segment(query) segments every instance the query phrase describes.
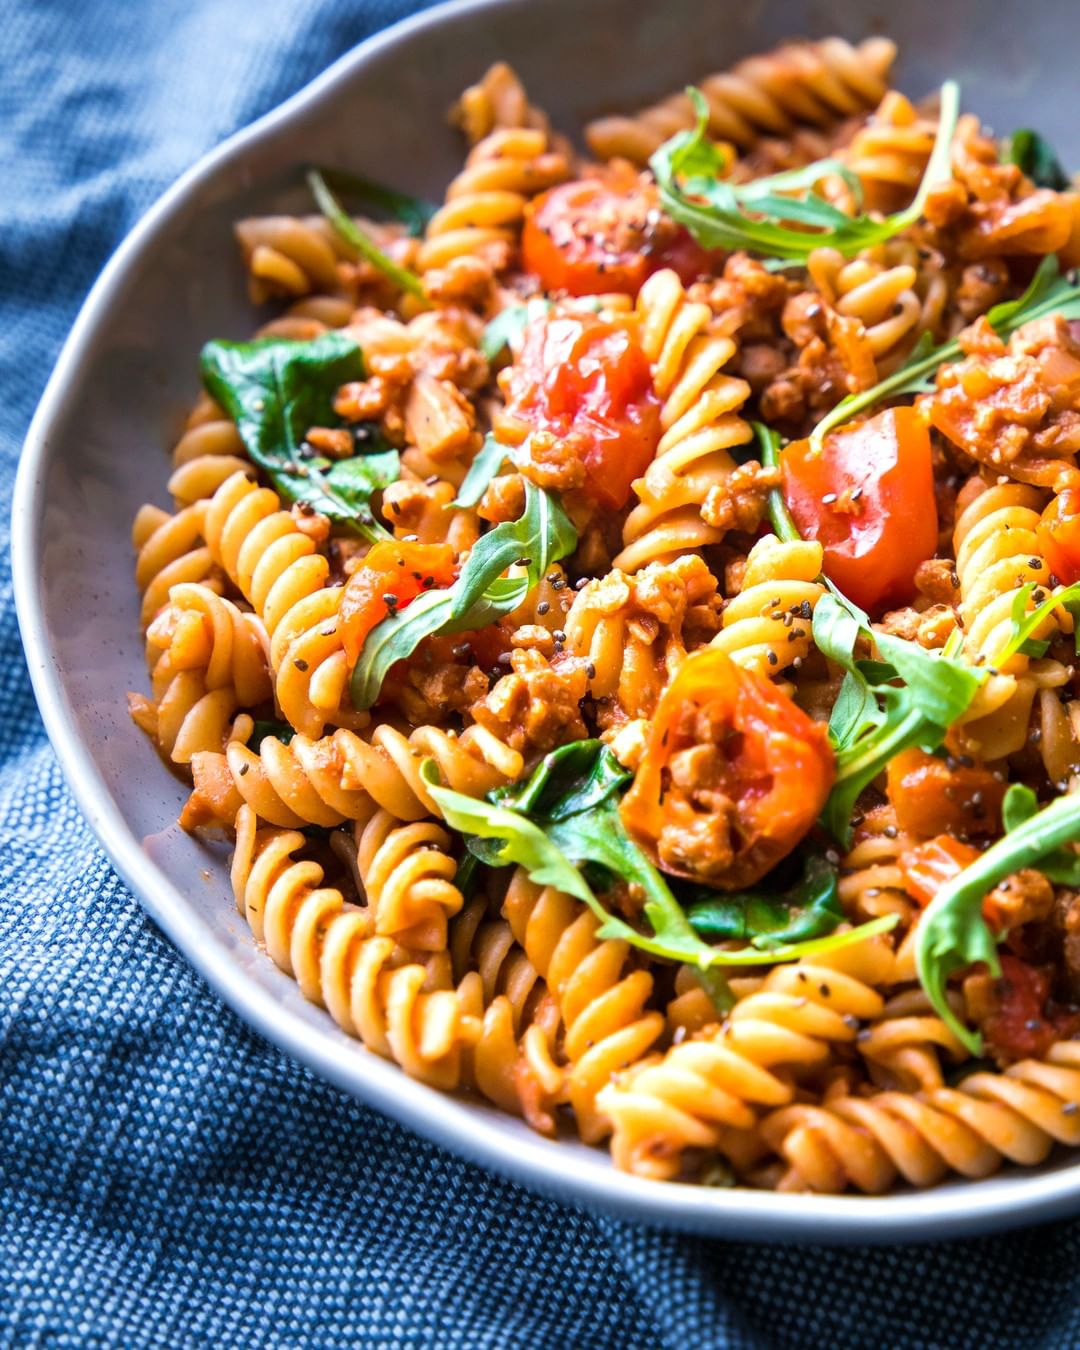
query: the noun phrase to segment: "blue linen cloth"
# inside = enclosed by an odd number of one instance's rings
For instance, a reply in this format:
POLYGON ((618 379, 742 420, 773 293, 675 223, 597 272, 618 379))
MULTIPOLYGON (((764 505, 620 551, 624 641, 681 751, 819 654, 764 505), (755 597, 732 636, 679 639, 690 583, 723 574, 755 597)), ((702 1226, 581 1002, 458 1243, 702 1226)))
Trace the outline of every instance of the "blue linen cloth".
MULTIPOLYGON (((324 1084, 256 1037, 204 987, 120 883, 79 817, 39 723, 16 631, 5 537, 0 577, 0 1345, 24 1347, 578 1347, 906 1347, 1057 1347, 1080 1345, 1080 1226, 1072 1223, 950 1245, 862 1251, 771 1247, 678 1237, 557 1206, 458 1161, 324 1084)), ((160 191, 206 149, 288 96, 355 43, 418 6, 406 0, 157 0, 152 6, 95 0, 8 0, 0 30, 0 317, 0 491, 9 499, 16 458, 32 410, 83 295, 113 248, 160 191)))

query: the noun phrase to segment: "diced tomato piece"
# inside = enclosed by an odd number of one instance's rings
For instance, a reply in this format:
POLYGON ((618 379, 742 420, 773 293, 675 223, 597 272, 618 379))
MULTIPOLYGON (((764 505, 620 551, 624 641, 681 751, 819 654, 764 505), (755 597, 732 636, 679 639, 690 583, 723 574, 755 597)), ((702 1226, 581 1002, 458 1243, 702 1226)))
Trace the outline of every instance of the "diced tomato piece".
POLYGON ((706 649, 690 655, 660 700, 653 722, 648 749, 620 809, 628 831, 653 856, 663 870, 727 889, 753 884, 788 854, 814 825, 834 780, 835 765, 825 726, 815 722, 767 678, 735 664, 724 652, 706 649))
POLYGON ((654 189, 634 177, 622 185, 595 178, 564 183, 538 197, 527 207, 522 239, 523 268, 537 276, 545 289, 577 296, 610 293, 635 295, 648 275, 667 266, 675 270, 685 284, 708 270, 711 256, 682 228, 661 213, 654 189))
POLYGON ((940 889, 981 856, 977 849, 946 834, 942 834, 900 854, 898 862, 905 885, 905 890, 922 906, 928 905, 940 889))
POLYGON ((607 320, 591 314, 544 317, 528 324, 517 360, 502 376, 509 417, 520 420, 530 428, 569 442, 584 468, 584 490, 602 507, 615 511, 628 501, 632 483, 651 462, 660 438, 660 401, 654 390, 649 362, 639 344, 632 321, 622 318, 607 320))
POLYGON ((338 621, 341 627, 343 644, 350 666, 355 665, 367 636, 375 626, 391 613, 399 612, 424 591, 449 587, 455 579, 454 551, 449 545, 413 543, 388 540, 374 544, 347 582, 339 611, 338 621))
POLYGON ((896 408, 827 435, 821 453, 815 455, 808 440, 791 443, 781 454, 785 500, 801 534, 824 545, 824 572, 847 597, 869 612, 907 602, 914 593, 914 575, 919 564, 932 557, 937 546, 938 526, 930 443, 925 425, 913 408, 896 408))
POLYGON ((981 1029, 992 1047, 1002 1059, 1013 1061, 1028 1057, 1043 1057, 1055 1041, 1072 1037, 1080 1026, 1080 1014, 1066 1009, 1049 1010, 1050 978, 1048 971, 1034 967, 1010 953, 1001 953, 1001 978, 993 985, 996 1010, 982 1020, 981 1029))
POLYGON ((1001 808, 1006 788, 1005 781, 981 764, 939 758, 912 747, 894 757, 887 768, 887 791, 896 813, 897 824, 906 832, 923 837, 945 832, 964 837, 997 835, 1001 827, 1001 808))
POLYGON ((1043 512, 1037 531, 1038 544, 1050 571, 1062 583, 1071 585, 1080 579, 1080 489, 1067 488, 1057 494, 1043 512))

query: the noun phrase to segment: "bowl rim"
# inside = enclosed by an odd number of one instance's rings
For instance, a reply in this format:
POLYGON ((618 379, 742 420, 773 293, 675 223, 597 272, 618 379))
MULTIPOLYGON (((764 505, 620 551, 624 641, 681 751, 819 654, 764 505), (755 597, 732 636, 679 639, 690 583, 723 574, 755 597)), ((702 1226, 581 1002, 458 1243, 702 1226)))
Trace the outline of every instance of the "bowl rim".
POLYGON ((221 943, 205 942, 204 922, 144 849, 113 799, 88 746, 82 740, 48 640, 42 580, 38 568, 45 502, 43 486, 70 378, 93 360, 97 335, 106 329, 130 267, 146 257, 183 203, 301 113, 332 101, 372 57, 410 41, 420 31, 454 24, 466 13, 524 8, 530 0, 445 0, 367 38, 280 105, 205 154, 159 197, 116 249, 87 296, 62 349, 24 440, 12 500, 12 557, 15 604, 33 688, 47 733, 80 810, 115 867, 155 922, 223 1001, 266 1039, 326 1079, 424 1137, 472 1161, 561 1201, 668 1228, 760 1241, 883 1242, 935 1240, 1050 1219, 1080 1209, 1080 1163, 878 1197, 807 1195, 653 1182, 616 1171, 600 1153, 596 1159, 535 1135, 512 1132, 468 1100, 436 1092, 372 1053, 343 1055, 332 1024, 319 1028, 275 1000, 270 990, 248 975, 221 943))

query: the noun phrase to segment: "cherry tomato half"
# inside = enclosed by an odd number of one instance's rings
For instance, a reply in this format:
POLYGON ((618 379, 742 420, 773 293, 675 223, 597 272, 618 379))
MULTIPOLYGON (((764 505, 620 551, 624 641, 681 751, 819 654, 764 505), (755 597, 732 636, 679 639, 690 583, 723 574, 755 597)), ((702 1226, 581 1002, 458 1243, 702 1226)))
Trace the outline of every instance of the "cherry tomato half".
POLYGON ((854 602, 870 612, 911 599, 917 566, 933 556, 939 538, 929 435, 924 424, 912 408, 896 408, 826 436, 822 453, 814 454, 807 439, 791 444, 781 453, 785 500, 801 534, 824 545, 824 573, 854 602))
POLYGON ((737 666, 725 653, 706 649, 690 656, 660 700, 653 723, 649 746, 620 810, 627 829, 665 871, 729 890, 755 883, 794 847, 814 825, 834 780, 835 766, 825 727, 809 718, 789 697, 756 672, 737 666))
POLYGON ((996 835, 1001 829, 1001 809, 1006 783, 982 765, 938 758, 913 747, 894 757, 887 769, 888 796, 894 807, 898 826, 905 832, 926 837, 945 831, 963 837, 996 835))
POLYGON ((562 441, 571 436, 585 472, 585 490, 602 508, 619 509, 628 500, 633 480, 641 475, 653 458, 660 436, 660 401, 655 392, 649 363, 637 340, 631 320, 608 320, 589 314, 540 318, 527 326, 519 355, 501 379, 507 398, 507 415, 525 422, 531 430, 549 432, 562 441))
POLYGON ((1050 1008, 1050 978, 1047 971, 1034 967, 1008 952, 1001 955, 1001 975, 994 985, 995 1010, 982 1021, 981 1028, 991 1046, 1001 1059, 1011 1061, 1044 1055, 1055 1041, 1075 1035, 1080 1017, 1075 1011, 1050 1008))
POLYGON ((1055 496, 1044 511, 1037 529, 1038 544, 1050 570, 1062 583, 1072 584, 1080 579, 1080 489, 1066 488, 1055 496))
POLYGON ((339 611, 339 619, 344 647, 350 666, 355 665, 368 633, 391 612, 398 612, 425 590, 448 587, 455 580, 454 551, 449 545, 413 543, 388 540, 375 543, 347 582, 339 611))
POLYGON ((580 296, 608 293, 635 295, 648 275, 667 266, 675 270, 686 285, 708 269, 711 258, 684 229, 659 212, 654 193, 634 179, 621 189, 597 179, 576 180, 550 189, 527 207, 522 239, 522 257, 525 270, 538 276, 545 289, 580 296))

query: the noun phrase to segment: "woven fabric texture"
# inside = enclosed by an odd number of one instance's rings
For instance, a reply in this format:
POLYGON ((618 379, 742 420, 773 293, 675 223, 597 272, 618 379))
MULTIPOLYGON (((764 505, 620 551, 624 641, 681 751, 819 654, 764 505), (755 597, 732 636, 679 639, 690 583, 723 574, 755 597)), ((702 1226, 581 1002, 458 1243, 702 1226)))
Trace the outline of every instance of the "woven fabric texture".
MULTIPOLYGON (((55 1347, 576 1347, 896 1347, 1060 1347, 1080 1344, 1080 1227, 1071 1224, 953 1245, 865 1251, 762 1247, 681 1238, 560 1207, 457 1161, 319 1081, 252 1034, 211 994, 143 914, 84 827, 44 736, 26 675, 13 611, 5 518, 0 593, 0 1345, 55 1347)), ((0 279, 0 493, 9 501, 15 464, 30 415, 81 300, 112 249, 159 192, 206 149, 282 100, 361 39, 417 7, 408 0, 155 0, 154 5, 8 0, 0 30, 0 279)))

